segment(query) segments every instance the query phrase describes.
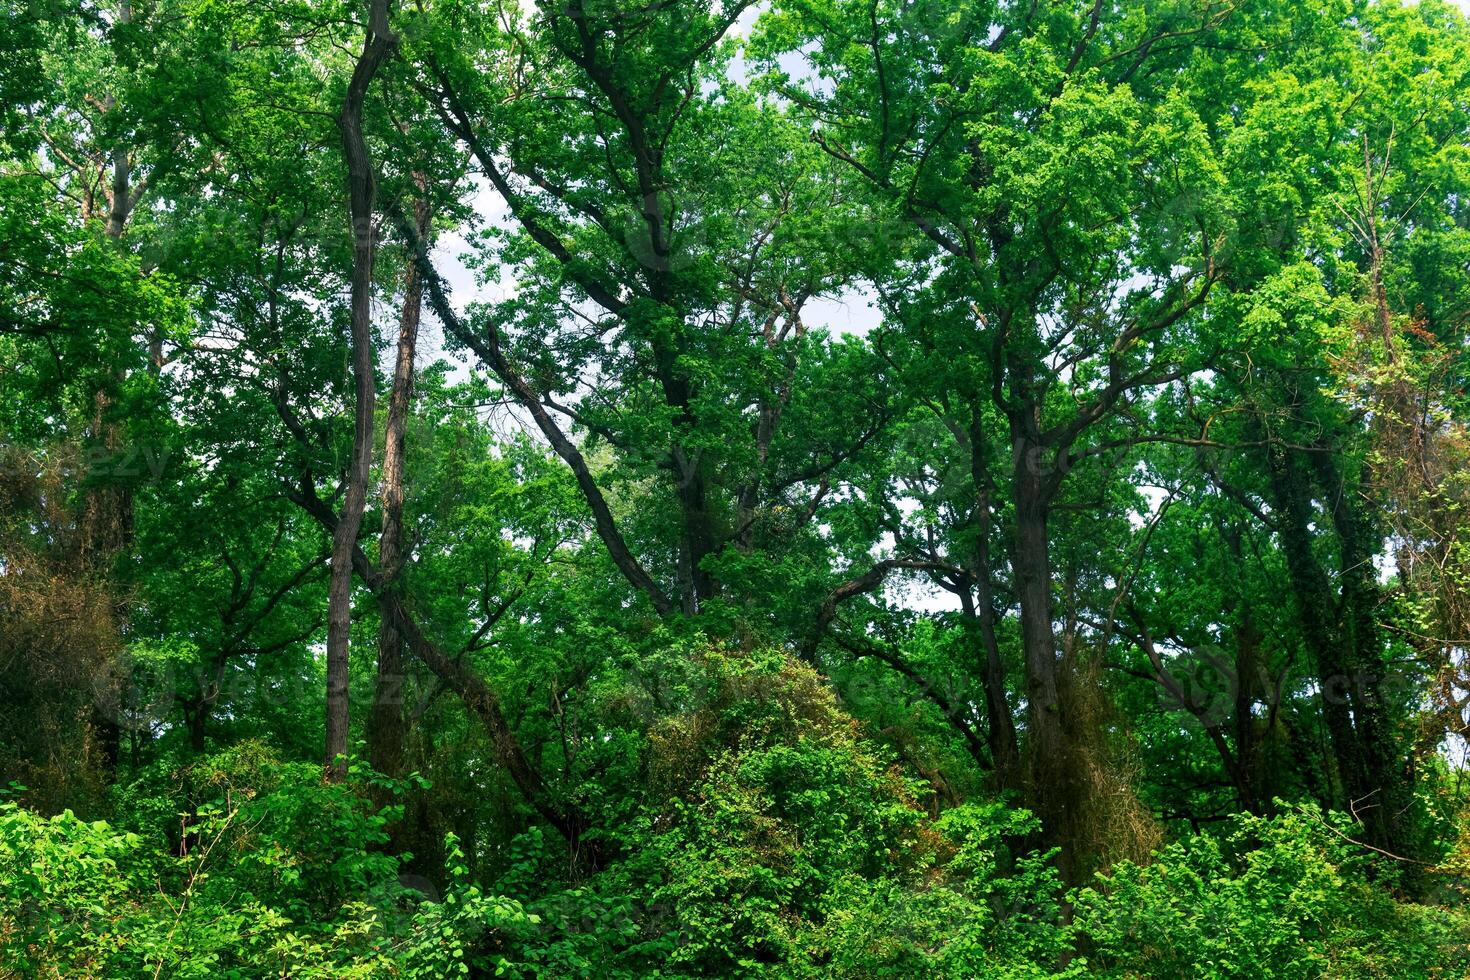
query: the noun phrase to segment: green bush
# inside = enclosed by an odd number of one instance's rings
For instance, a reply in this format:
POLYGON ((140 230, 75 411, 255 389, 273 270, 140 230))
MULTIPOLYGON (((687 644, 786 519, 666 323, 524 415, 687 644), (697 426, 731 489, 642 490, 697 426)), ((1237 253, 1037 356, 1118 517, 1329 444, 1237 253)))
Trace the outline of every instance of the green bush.
POLYGON ((646 738, 642 762, 653 790, 627 804, 633 814, 605 841, 613 858, 589 877, 546 877, 566 856, 564 842, 534 827, 514 842, 505 875, 482 886, 473 880, 457 838, 448 835, 442 888, 399 876, 402 857, 386 853, 386 827, 399 808, 374 804, 405 788, 357 768, 345 784, 323 784, 316 765, 284 762, 251 741, 188 766, 161 765, 116 795, 117 823, 83 821, 69 811, 47 818, 11 802, 0 803, 0 977, 299 977, 340 978, 749 976, 998 978, 1014 980, 1091 975, 1158 978, 1464 977, 1470 972, 1470 920, 1451 904, 1423 905, 1396 900, 1390 888, 1393 865, 1352 841, 1355 829, 1341 818, 1302 806, 1270 818, 1237 816, 1218 837, 1198 834, 1162 847, 1150 864, 1121 863, 1067 899, 1052 854, 1031 849, 1040 829, 1032 814, 998 801, 967 803, 934 814, 916 805, 915 787, 843 711, 815 671, 779 654, 709 655, 692 674, 685 709, 657 724, 646 738))
MULTIPOLYGON (((620 860, 593 877, 547 897, 543 880, 535 907, 545 923, 510 959, 534 965, 528 976, 865 976, 1048 977, 1067 950, 1071 932, 1060 921, 1061 884, 1049 859, 1020 849, 1038 830, 1030 813, 998 803, 958 807, 936 820, 917 805, 915 787, 846 714, 819 673, 776 651, 731 654, 714 650, 701 656, 687 681, 685 710, 653 727, 644 757, 654 791, 615 837, 620 860)), ((534 831, 522 838, 519 865, 508 877, 532 891, 536 870, 549 867, 559 844, 534 831)))
POLYGON ((0 976, 89 975, 109 954, 118 912, 130 902, 132 894, 146 893, 148 864, 143 856, 138 835, 115 832, 107 823, 81 821, 69 810, 48 819, 10 802, 0 803, 0 976))
POLYGON ((346 784, 323 785, 317 766, 280 763, 258 744, 247 743, 175 775, 190 787, 189 810, 179 815, 184 831, 175 849, 163 848, 158 838, 75 817, 70 811, 46 819, 13 803, 0 803, 0 977, 393 977, 436 978, 502 969, 504 936, 535 926, 536 918, 510 899, 487 896, 470 882, 457 841, 448 840, 449 880, 440 901, 431 901, 399 880, 399 859, 380 850, 393 808, 376 811, 368 800, 365 772, 346 784))
POLYGON ((1088 937, 1091 964, 1104 975, 1125 977, 1274 978, 1464 976, 1470 964, 1470 922, 1445 908, 1398 901, 1372 876, 1392 873, 1366 849, 1351 841, 1351 823, 1305 804, 1272 818, 1238 815, 1220 840, 1200 834, 1164 847, 1150 866, 1124 863, 1075 896, 1077 926, 1088 937))
POLYGON ((1071 948, 1072 930, 1060 916, 1061 881, 1049 854, 1016 851, 1015 845, 1033 836, 1040 826, 1030 812, 995 803, 962 806, 947 812, 925 831, 937 847, 933 865, 924 873, 902 882, 888 877, 870 881, 851 876, 835 887, 822 922, 803 937, 811 974, 859 977, 983 977, 1009 980, 1070 975, 1077 971, 1060 967, 1071 948))

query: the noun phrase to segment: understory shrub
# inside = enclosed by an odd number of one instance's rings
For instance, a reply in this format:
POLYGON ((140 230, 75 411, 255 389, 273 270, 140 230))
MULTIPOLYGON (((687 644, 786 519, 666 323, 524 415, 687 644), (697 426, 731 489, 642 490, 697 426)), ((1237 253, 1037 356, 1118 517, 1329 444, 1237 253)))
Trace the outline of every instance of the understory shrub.
POLYGON ((68 810, 47 819, 12 802, 0 802, 0 977, 200 977, 437 978, 495 970, 502 965, 502 937, 537 922, 514 900, 485 895, 469 878, 457 842, 448 840, 449 880, 437 903, 399 877, 399 858, 381 851, 393 807, 374 812, 363 786, 367 773, 346 784, 323 785, 317 766, 280 763, 257 743, 247 743, 178 774, 209 801, 189 799, 177 843, 98 821, 83 821, 68 810))
POLYGON ((1305 805, 1266 818, 1247 815, 1159 849, 1148 863, 1119 862, 1089 886, 1066 894, 1052 853, 1031 849, 1040 827, 1031 813, 994 799, 952 806, 935 815, 916 804, 916 785, 847 715, 816 672, 780 653, 711 654, 692 672, 683 709, 652 726, 641 754, 643 794, 618 806, 631 816, 604 833, 611 859, 590 874, 568 874, 565 842, 535 826, 515 840, 506 872, 479 884, 455 836, 446 839, 447 875, 439 886, 401 875, 403 856, 386 853, 387 827, 400 808, 375 804, 404 788, 356 768, 345 784, 323 784, 317 765, 283 762, 252 741, 184 767, 160 766, 117 795, 115 823, 82 820, 69 811, 47 818, 12 802, 0 802, 0 977, 300 977, 339 978, 752 976, 998 978, 1012 980, 1097 975, 1124 978, 1464 977, 1470 974, 1470 925, 1451 886, 1438 906, 1395 899, 1392 863, 1356 843, 1351 822, 1305 805))
POLYGON ((1352 822, 1303 804, 1273 817, 1237 815, 1220 836, 1196 835, 1161 848, 1150 865, 1122 863, 1075 896, 1077 926, 1086 938, 1091 967, 1106 976, 1229 978, 1463 977, 1470 974, 1470 922, 1460 910, 1399 900, 1383 885, 1393 872, 1391 862, 1354 842, 1352 822))

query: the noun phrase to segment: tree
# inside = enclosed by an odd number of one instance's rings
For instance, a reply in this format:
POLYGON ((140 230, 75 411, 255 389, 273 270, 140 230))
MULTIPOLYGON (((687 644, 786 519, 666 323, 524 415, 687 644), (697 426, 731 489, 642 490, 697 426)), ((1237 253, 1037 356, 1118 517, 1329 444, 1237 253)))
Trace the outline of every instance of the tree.
POLYGON ((448 8, 413 56, 423 66, 419 88, 501 198, 522 230, 486 256, 523 278, 516 298, 459 316, 421 248, 429 300, 450 334, 491 370, 573 472, 596 518, 597 532, 625 577, 660 615, 700 612, 722 593, 716 565, 736 553, 790 547, 783 539, 805 531, 845 466, 870 443, 888 416, 884 393, 856 380, 876 369, 858 345, 827 343, 807 330, 801 312, 810 301, 839 288, 847 276, 830 223, 843 220, 844 208, 814 155, 779 111, 723 79, 731 51, 721 40, 744 9, 742 4, 678 3, 653 9, 573 5, 524 16, 501 10, 498 20, 448 8), (674 526, 631 527, 616 521, 584 451, 569 434, 573 426, 614 450, 623 481, 651 480, 679 518, 674 526), (777 511, 807 515, 794 523, 771 519, 777 511), (484 61, 504 66, 497 74, 477 70, 484 61), (752 160, 763 161, 756 175, 743 169, 752 160))
MULTIPOLYGON (((1051 516, 1072 465, 1119 444, 1107 434, 1108 422, 1199 365, 1205 352, 1190 343, 1192 325, 1223 272, 1218 245, 1233 228, 1221 174, 1212 161, 1219 144, 1204 120, 1218 93, 1190 89, 1190 54, 1199 40, 1225 36, 1231 21, 1224 9, 1156 16, 1096 8, 1039 17, 1025 9, 969 3, 950 13, 898 4, 783 4, 766 24, 762 46, 769 55, 800 50, 813 84, 777 72, 772 86, 811 116, 812 140, 864 187, 876 215, 911 229, 917 243, 883 288, 938 319, 943 338, 926 342, 961 362, 949 389, 930 398, 950 402, 949 429, 962 432, 990 415, 1004 434, 985 434, 1012 461, 1004 478, 1012 507, 1009 556, 1021 629, 1032 797, 1053 839, 1066 842, 1086 788, 1076 783, 1076 752, 1088 734, 1071 729, 1061 702, 1065 666, 1057 654, 1051 516)), ((982 461, 995 451, 967 436, 982 461)), ((910 330, 919 338, 938 331, 927 322, 910 330)))

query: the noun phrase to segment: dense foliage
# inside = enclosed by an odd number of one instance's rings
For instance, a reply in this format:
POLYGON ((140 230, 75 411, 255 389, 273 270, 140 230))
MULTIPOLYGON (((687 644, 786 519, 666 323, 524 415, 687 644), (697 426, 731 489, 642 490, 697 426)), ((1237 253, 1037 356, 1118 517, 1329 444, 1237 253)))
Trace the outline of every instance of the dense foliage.
POLYGON ((0 47, 0 977, 1470 977, 1470 788, 1465 784, 1470 662, 1470 20, 1448 0, 560 0, 556 1, 6 0, 0 47))

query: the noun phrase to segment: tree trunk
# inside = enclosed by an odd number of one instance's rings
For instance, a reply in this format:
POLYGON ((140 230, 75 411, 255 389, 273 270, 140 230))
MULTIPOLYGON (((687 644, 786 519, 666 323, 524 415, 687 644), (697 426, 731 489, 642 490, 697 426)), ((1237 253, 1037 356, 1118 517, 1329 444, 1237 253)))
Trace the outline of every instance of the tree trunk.
POLYGON ((349 649, 351 610, 352 553, 361 523, 370 476, 376 392, 374 374, 371 311, 371 287, 375 246, 372 221, 375 184, 371 161, 362 128, 363 102, 373 78, 395 43, 387 27, 387 0, 373 0, 363 50, 356 64, 338 120, 347 165, 353 250, 351 285, 351 344, 355 389, 354 438, 341 514, 334 533, 328 605, 325 761, 329 780, 345 777, 345 755, 348 749, 349 711, 349 649))
POLYGON ((1339 803, 1363 822, 1369 843, 1398 855, 1414 857, 1419 850, 1412 828, 1415 805, 1412 766, 1397 744, 1383 693, 1385 666, 1375 614, 1376 585, 1373 580, 1376 534, 1330 458, 1314 460, 1320 486, 1339 541, 1339 591, 1312 549, 1313 489, 1293 450, 1274 450, 1270 455, 1272 486, 1282 518, 1281 535, 1305 641, 1315 660, 1326 722, 1344 796, 1339 803))
POLYGON ((189 737, 190 747, 196 755, 202 755, 207 748, 206 731, 207 720, 210 708, 202 696, 186 707, 185 716, 189 737))
POLYGON ((986 701, 987 731, 987 745, 997 787, 1003 789, 1019 789, 1020 775, 1020 755, 1015 725, 1006 696, 1006 680, 995 632, 995 615, 988 577, 976 576, 978 596, 972 595, 967 582, 960 595, 963 613, 982 650, 982 677, 986 701))
MULTIPOLYGON (((553 802, 541 777, 524 752, 501 707, 498 697, 485 681, 464 664, 463 657, 447 655, 422 632, 401 596, 385 586, 384 578, 360 546, 350 547, 350 566, 372 592, 386 597, 385 609, 408 650, 463 700, 466 708, 482 722, 489 736, 495 754, 526 802, 571 844, 574 860, 595 868, 604 856, 602 844, 581 840, 589 825, 587 817, 573 805, 553 802)), ((317 495, 309 469, 302 477, 302 492, 292 499, 325 529, 334 533, 341 520, 317 495)))
MULTIPOLYGON (((1268 451, 1272 491, 1277 509, 1282 516, 1279 532, 1305 643, 1312 655, 1323 704, 1323 713, 1338 770, 1340 793, 1351 799, 1360 793, 1362 766, 1347 693, 1349 670, 1346 652, 1338 643, 1333 618, 1337 605, 1329 579, 1313 551, 1311 491, 1292 451, 1274 448, 1268 451)), ((1327 802, 1340 809, 1348 802, 1337 793, 1327 802)))
MULTIPOLYGON (((84 506, 81 524, 81 560, 95 569, 106 571, 122 552, 131 547, 134 530, 134 502, 131 488, 116 483, 113 477, 103 476, 97 484, 84 490, 84 506)), ((111 175, 103 190, 108 206, 103 234, 115 241, 120 240, 139 196, 132 178, 132 155, 126 146, 115 146, 110 153, 111 175)), ((119 423, 109 415, 113 401, 104 381, 94 393, 94 416, 90 435, 97 447, 105 451, 109 464, 122 446, 123 436, 119 423)), ((97 732, 106 771, 112 773, 121 757, 121 728, 117 719, 102 711, 93 711, 92 723, 97 732)), ((133 11, 130 0, 123 0, 115 14, 119 25, 132 23, 133 11)), ((120 631, 125 630, 130 614, 125 602, 115 605, 115 618, 120 631)), ((108 372, 120 388, 126 376, 114 366, 108 372)), ((117 97, 108 94, 103 100, 104 112, 113 111, 117 97)), ((83 207, 83 218, 92 218, 92 204, 83 207)))
POLYGON ((1020 612, 1021 634, 1026 676, 1029 770, 1033 802, 1049 842, 1063 846, 1063 869, 1075 859, 1066 849, 1071 829, 1073 803, 1068 772, 1072 763, 1061 709, 1057 652, 1053 620, 1049 530, 1050 489, 1037 464, 1039 445, 1019 439, 1013 478, 1015 509, 1013 567, 1020 612))
POLYGON ((1237 788, 1243 808, 1253 813, 1262 813, 1260 790, 1263 781, 1259 769, 1259 750, 1255 716, 1253 712, 1261 662, 1259 652, 1262 636, 1253 619, 1249 604, 1243 601, 1238 624, 1234 631, 1236 651, 1236 684, 1234 710, 1235 742, 1235 756, 1237 763, 1237 788))
MULTIPOLYGON (((402 565, 405 429, 411 401, 417 340, 424 288, 415 264, 409 263, 405 278, 405 290, 385 432, 385 444, 381 481, 382 525, 379 542, 379 567, 393 590, 402 565)), ((380 623, 377 681, 367 727, 369 759, 374 769, 395 779, 404 775, 407 719, 404 709, 406 671, 404 643, 386 600, 380 598, 380 623)), ((426 199, 415 202, 415 221, 420 236, 428 235, 429 209, 426 199)))
POLYGON ((1376 611, 1379 595, 1374 560, 1382 540, 1365 509, 1365 505, 1340 470, 1340 464, 1326 454, 1317 454, 1312 462, 1340 543, 1340 585, 1339 644, 1346 653, 1349 675, 1345 686, 1357 735, 1357 750, 1362 769, 1362 783, 1350 805, 1363 821, 1370 840, 1378 846, 1401 855, 1417 857, 1419 849, 1413 833, 1413 814, 1417 807, 1414 791, 1414 767, 1399 744, 1389 705, 1385 701, 1384 685, 1388 668, 1376 611))
POLYGON ((1022 777, 1016 727, 1006 696, 1006 675, 996 636, 996 620, 990 549, 992 522, 991 502, 993 483, 988 466, 987 437, 979 407, 972 407, 969 430, 961 444, 969 452, 972 482, 975 490, 975 540, 969 581, 960 583, 962 608, 968 620, 974 623, 983 650, 982 673, 985 691, 988 727, 987 737, 997 786, 1003 789, 1019 789, 1022 777))
POLYGON ((701 603, 715 595, 716 585, 710 573, 702 567, 705 558, 716 550, 715 537, 708 508, 706 481, 698 460, 689 460, 681 448, 676 448, 674 455, 676 467, 681 518, 681 536, 679 554, 679 574, 683 611, 690 615, 698 614, 701 603))

